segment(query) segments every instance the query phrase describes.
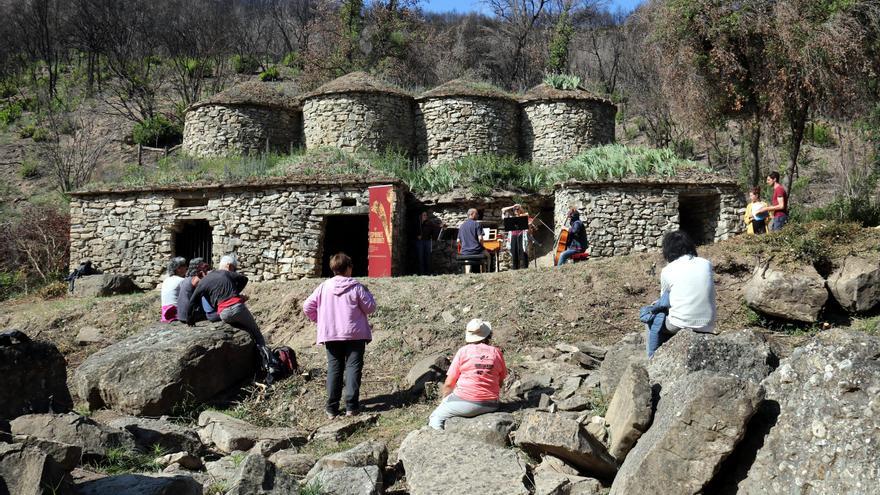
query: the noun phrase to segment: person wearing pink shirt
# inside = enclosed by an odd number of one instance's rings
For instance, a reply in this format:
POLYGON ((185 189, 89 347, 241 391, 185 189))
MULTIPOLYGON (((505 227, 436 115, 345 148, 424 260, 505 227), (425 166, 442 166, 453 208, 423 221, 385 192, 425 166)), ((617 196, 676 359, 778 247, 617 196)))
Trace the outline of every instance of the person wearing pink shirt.
POLYGON ((317 323, 317 344, 325 346, 328 363, 326 416, 331 419, 338 415, 342 392, 344 373, 346 416, 353 416, 359 413, 359 396, 365 347, 373 338, 367 316, 375 311, 376 303, 368 289, 351 276, 353 264, 351 258, 343 253, 337 253, 330 258, 329 265, 335 276, 321 283, 304 303, 303 308, 306 315, 310 320, 317 323))
POLYGON ((507 368, 501 352, 498 348, 490 345, 492 331, 491 324, 480 319, 473 319, 466 325, 465 340, 467 344, 457 351, 447 372, 447 377, 442 389, 443 400, 430 416, 429 425, 434 429, 443 430, 446 420, 452 417, 472 417, 496 411, 499 406, 500 387, 507 374, 507 368))

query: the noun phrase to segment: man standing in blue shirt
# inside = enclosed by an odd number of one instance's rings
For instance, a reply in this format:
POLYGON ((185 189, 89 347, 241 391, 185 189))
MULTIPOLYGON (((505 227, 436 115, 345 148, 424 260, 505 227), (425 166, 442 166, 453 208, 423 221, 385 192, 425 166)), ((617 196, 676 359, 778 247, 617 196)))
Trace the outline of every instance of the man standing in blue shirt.
MULTIPOLYGON (((486 253, 482 244, 483 237, 481 224, 477 221, 478 211, 474 208, 470 208, 467 213, 468 219, 459 226, 458 239, 461 247, 460 256, 485 256, 486 253)), ((466 264, 465 269, 466 274, 470 272, 470 265, 466 264)))

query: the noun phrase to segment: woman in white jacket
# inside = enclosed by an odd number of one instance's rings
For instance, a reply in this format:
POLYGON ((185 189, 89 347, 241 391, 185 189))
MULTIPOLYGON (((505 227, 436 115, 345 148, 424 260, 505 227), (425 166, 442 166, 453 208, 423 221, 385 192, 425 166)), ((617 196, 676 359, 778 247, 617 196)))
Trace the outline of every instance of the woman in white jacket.
POLYGON ((167 270, 167 275, 161 286, 161 322, 168 322, 174 321, 178 320, 177 307, 179 291, 179 286, 188 269, 187 258, 179 257, 174 257, 169 263, 167 270))

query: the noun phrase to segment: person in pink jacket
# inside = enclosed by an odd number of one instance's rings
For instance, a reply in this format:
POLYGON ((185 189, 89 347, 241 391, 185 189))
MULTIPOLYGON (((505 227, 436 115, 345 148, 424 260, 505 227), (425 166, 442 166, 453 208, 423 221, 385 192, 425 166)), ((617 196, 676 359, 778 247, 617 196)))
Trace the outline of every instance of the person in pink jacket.
POLYGON ((326 416, 331 419, 338 415, 344 376, 346 416, 356 415, 359 411, 359 395, 365 347, 373 338, 367 316, 375 311, 376 303, 368 289, 351 276, 353 264, 351 258, 343 253, 337 253, 330 258, 329 265, 335 276, 321 283, 303 304, 304 312, 310 320, 317 323, 317 343, 325 346, 328 363, 326 416))

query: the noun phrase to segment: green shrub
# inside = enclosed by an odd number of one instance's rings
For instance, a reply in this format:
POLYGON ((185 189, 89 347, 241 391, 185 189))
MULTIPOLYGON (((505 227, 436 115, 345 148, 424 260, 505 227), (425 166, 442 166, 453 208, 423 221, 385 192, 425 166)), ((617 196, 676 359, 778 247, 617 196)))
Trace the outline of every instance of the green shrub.
POLYGON ((150 452, 144 453, 123 448, 112 448, 108 449, 106 459, 102 462, 92 465, 97 469, 111 475, 127 473, 146 472, 155 472, 161 470, 162 466, 156 463, 155 459, 168 453, 157 445, 150 452))
POLYGON ((261 65, 257 59, 248 55, 239 55, 237 54, 232 56, 231 63, 234 72, 238 74, 252 74, 258 71, 261 65))
POLYGON ((695 146, 693 140, 687 138, 683 138, 679 140, 673 140, 672 148, 677 156, 683 159, 693 159, 695 152, 695 146))
POLYGON ((805 140, 815 146, 826 148, 836 146, 837 142, 833 134, 833 131, 827 126, 818 122, 814 122, 809 124, 805 130, 805 140))
POLYGON ((813 221, 856 222, 863 226, 868 227, 880 225, 880 203, 865 195, 857 198, 837 197, 827 205, 807 210, 797 208, 792 215, 794 220, 806 222, 813 221))
POLYGON ((32 135, 32 139, 36 142, 47 142, 50 138, 50 134, 49 130, 43 127, 36 127, 32 135))
POLYGON ((264 82, 276 81, 280 79, 279 71, 277 67, 273 65, 268 68, 264 71, 259 74, 260 80, 264 82))
POLYGON ((147 146, 158 147, 171 146, 180 142, 182 138, 182 129, 180 125, 173 123, 160 114, 135 125, 132 134, 135 143, 147 146))
POLYGON ((545 75, 543 83, 553 88, 563 90, 574 90, 579 87, 581 80, 578 76, 567 74, 554 73, 545 75))
POLYGON ((297 52, 288 52, 283 58, 281 62, 282 65, 289 68, 298 68, 301 62, 301 58, 297 52))
POLYGON ((31 160, 25 159, 21 164, 19 168, 19 176, 23 179, 31 179, 36 178, 40 176, 40 172, 37 163, 31 160))
POLYGON ((27 277, 24 271, 20 271, 12 272, 0 271, 0 300, 4 300, 21 293, 25 292, 27 284, 27 277))
POLYGON ((204 61, 193 58, 186 58, 183 62, 187 75, 191 77, 207 77, 213 75, 213 67, 210 61, 204 61))
POLYGON ((20 103, 11 103, 0 109, 0 126, 4 127, 14 123, 17 119, 21 117, 22 111, 22 107, 20 103))
POLYGON ((33 124, 29 124, 24 126, 19 129, 19 137, 24 139, 32 137, 36 128, 33 124))
POLYGON ((41 288, 37 291, 37 295, 44 300, 55 299, 66 295, 68 287, 67 283, 60 281, 54 281, 56 282, 51 282, 41 288))

